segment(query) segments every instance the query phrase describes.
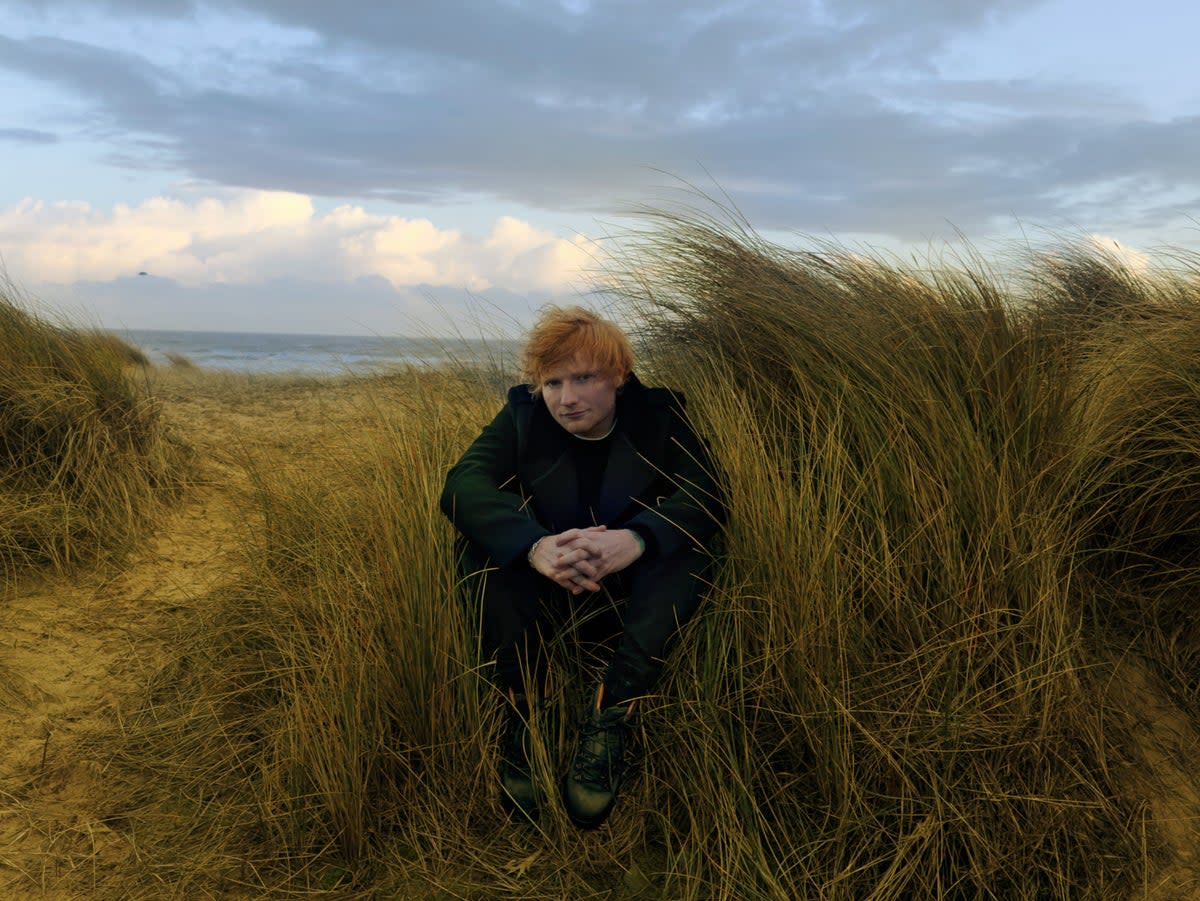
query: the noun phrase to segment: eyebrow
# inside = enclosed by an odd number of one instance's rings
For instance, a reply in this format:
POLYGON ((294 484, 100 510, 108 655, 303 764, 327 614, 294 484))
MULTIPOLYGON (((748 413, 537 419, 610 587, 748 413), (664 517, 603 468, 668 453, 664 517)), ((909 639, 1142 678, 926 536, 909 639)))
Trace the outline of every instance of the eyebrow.
POLYGON ((552 381, 561 380, 565 378, 576 378, 587 375, 595 375, 598 370, 592 369, 585 370, 575 371, 559 376, 551 376, 546 378, 545 381, 552 381))

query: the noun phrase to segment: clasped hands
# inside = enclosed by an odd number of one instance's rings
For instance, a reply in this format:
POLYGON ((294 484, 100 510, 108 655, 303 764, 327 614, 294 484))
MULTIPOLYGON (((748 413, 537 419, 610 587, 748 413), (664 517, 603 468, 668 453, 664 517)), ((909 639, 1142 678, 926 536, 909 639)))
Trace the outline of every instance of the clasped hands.
POLYGON ((623 570, 637 560, 643 553, 642 545, 632 531, 627 529, 608 530, 606 526, 600 525, 579 529, 572 529, 545 537, 539 541, 530 556, 530 563, 536 571, 576 595, 585 591, 592 592, 600 590, 600 581, 609 574, 623 570))

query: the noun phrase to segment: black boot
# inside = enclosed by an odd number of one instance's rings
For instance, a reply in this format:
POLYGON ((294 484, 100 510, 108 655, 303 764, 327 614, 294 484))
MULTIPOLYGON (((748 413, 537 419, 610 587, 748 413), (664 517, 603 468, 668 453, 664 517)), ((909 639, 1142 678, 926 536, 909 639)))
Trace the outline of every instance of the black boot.
POLYGON ((568 816, 579 828, 590 829, 597 828, 606 820, 615 803, 625 769, 625 755, 630 733, 629 721, 633 703, 615 705, 602 709, 599 705, 603 690, 597 694, 597 705, 581 726, 578 743, 564 786, 563 799, 568 816))
POLYGON ((538 799, 533 780, 531 762, 531 709, 527 696, 510 691, 505 706, 505 722, 501 739, 499 768, 502 805, 511 818, 535 819, 538 812, 538 799))

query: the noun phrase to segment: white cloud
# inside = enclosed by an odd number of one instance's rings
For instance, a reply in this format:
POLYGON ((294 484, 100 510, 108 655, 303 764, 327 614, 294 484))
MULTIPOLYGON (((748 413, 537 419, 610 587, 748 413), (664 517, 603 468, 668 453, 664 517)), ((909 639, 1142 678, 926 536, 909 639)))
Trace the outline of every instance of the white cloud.
POLYGON ((356 205, 344 205, 319 215, 308 195, 274 191, 229 190, 210 196, 153 197, 136 205, 117 205, 106 211, 81 202, 48 203, 29 198, 0 213, 0 248, 10 277, 19 284, 66 284, 110 281, 144 271, 185 285, 258 283, 274 278, 304 279, 326 283, 377 276, 386 279, 396 290, 423 285, 479 291, 497 288, 513 292, 554 292, 574 289, 593 262, 594 245, 582 236, 568 240, 512 217, 500 217, 486 237, 471 237, 456 229, 440 228, 428 219, 373 214, 356 205))
POLYGON ((1105 235, 1093 234, 1088 236, 1087 241, 1097 250, 1123 265, 1130 273, 1143 273, 1150 267, 1150 258, 1142 252, 1121 243, 1116 239, 1105 235))
POLYGON ((491 257, 492 268, 514 282, 535 290, 554 291, 579 280, 580 274, 594 268, 597 248, 594 242, 580 235, 571 240, 558 239, 551 233, 512 217, 505 216, 497 220, 489 237, 483 242, 483 248, 491 257))

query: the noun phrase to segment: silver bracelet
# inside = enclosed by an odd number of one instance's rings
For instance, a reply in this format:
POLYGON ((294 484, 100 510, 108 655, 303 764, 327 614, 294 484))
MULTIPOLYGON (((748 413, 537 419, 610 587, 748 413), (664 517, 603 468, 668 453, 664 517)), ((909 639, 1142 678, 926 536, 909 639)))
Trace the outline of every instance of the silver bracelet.
POLYGON ((534 566, 533 557, 536 549, 545 536, 536 540, 531 546, 527 554, 527 561, 532 569, 534 566))

